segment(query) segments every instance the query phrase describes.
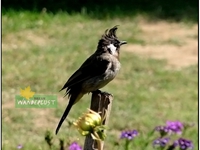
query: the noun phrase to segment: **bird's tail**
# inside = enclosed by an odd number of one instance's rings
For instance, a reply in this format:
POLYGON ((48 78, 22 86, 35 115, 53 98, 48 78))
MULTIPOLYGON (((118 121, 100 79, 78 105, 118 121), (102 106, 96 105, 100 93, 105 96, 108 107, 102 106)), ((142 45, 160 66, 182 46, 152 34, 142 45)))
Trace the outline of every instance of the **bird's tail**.
POLYGON ((56 129, 56 134, 57 134, 63 122, 66 118, 73 105, 73 103, 70 103, 70 101, 64 112, 60 120, 56 129))
POLYGON ((80 100, 83 95, 84 94, 78 93, 80 94, 73 94, 70 98, 69 103, 64 112, 60 120, 56 129, 56 132, 55 133, 57 134, 62 124, 66 118, 73 105, 74 104, 80 100))

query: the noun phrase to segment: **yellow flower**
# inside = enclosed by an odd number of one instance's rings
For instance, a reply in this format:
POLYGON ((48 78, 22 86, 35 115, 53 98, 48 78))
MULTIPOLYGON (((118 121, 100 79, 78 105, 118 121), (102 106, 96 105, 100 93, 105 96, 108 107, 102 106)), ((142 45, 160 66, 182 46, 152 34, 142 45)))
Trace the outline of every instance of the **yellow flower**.
POLYGON ((101 116, 97 113, 91 110, 88 110, 90 111, 86 113, 75 122, 73 124, 77 127, 79 132, 84 136, 89 135, 87 134, 93 133, 96 128, 97 127, 101 126, 101 122, 102 122, 101 116))

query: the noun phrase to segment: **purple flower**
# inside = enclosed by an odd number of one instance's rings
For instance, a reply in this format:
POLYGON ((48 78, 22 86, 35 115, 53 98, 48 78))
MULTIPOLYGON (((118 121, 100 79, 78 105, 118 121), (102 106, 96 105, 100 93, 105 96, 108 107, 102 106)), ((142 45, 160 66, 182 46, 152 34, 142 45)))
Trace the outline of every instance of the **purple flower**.
POLYGON ((166 134, 170 132, 170 131, 168 127, 166 126, 157 126, 156 128, 155 126, 155 131, 161 132, 160 133, 161 137, 166 136, 164 135, 168 135, 166 134))
POLYGON ((79 146, 77 142, 73 142, 69 147, 69 150, 81 150, 83 149, 79 146))
POLYGON ((159 138, 153 141, 153 147, 165 147, 170 140, 171 139, 167 137, 165 138, 159 138))
POLYGON ((23 147, 20 143, 17 147, 17 149, 22 149, 23 147))
POLYGON ((166 127, 171 131, 178 134, 181 134, 184 126, 183 125, 181 122, 177 121, 167 121, 166 123, 166 127))
POLYGON ((137 130, 134 130, 130 131, 122 131, 121 134, 120 138, 122 139, 123 138, 127 138, 125 139, 131 140, 138 135, 138 131, 137 130))
POLYGON ((190 150, 193 150, 194 146, 192 142, 192 141, 186 139, 180 138, 178 140, 173 143, 174 147, 175 147, 179 146, 180 150, 188 150, 186 149, 190 150))

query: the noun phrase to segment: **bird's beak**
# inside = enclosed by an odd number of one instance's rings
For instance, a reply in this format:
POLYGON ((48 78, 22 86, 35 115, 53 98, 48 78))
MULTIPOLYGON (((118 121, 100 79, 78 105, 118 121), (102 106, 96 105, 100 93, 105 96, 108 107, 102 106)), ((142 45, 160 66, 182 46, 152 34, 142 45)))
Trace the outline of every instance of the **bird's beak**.
POLYGON ((120 46, 124 44, 128 44, 127 43, 126 41, 120 41, 120 46))

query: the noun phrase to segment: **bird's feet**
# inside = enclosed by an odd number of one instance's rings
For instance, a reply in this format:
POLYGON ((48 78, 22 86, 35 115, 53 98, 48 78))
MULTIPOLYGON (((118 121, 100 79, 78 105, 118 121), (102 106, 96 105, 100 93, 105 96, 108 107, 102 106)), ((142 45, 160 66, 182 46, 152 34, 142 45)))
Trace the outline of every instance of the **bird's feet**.
POLYGON ((106 96, 106 97, 113 96, 113 95, 105 91, 97 90, 92 92, 94 95, 94 93, 98 94, 102 94, 106 96))

